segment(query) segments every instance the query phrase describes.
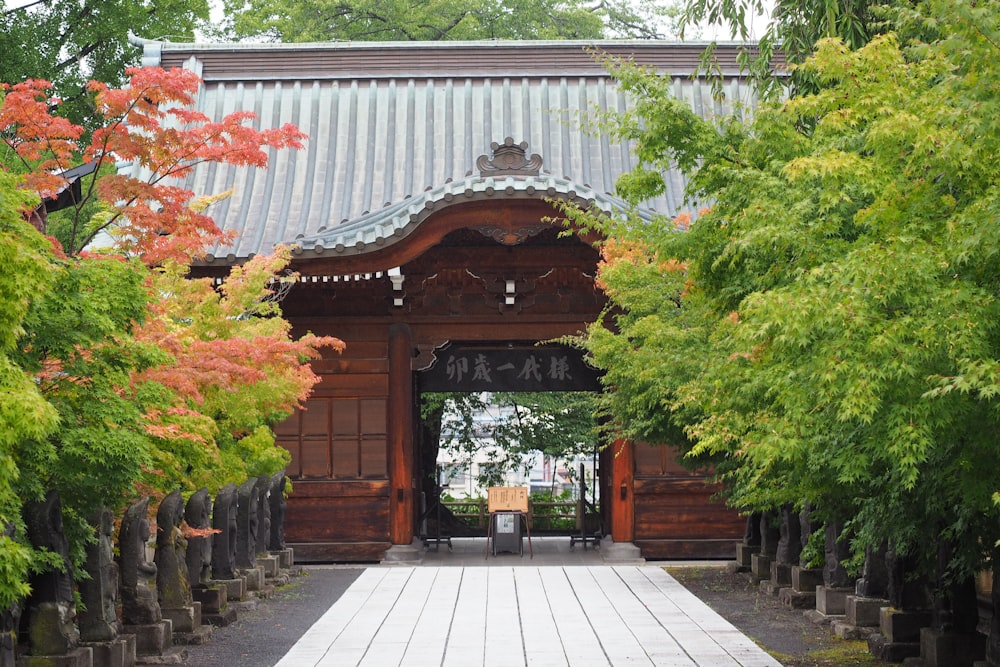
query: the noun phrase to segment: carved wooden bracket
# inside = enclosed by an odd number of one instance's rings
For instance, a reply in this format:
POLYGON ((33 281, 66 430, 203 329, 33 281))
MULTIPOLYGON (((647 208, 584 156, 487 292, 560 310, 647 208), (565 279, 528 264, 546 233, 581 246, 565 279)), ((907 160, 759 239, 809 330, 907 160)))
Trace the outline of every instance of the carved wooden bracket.
POLYGON ((551 225, 545 224, 539 224, 512 229, 506 229, 501 227, 491 226, 482 226, 474 227, 475 230, 499 243, 506 245, 517 245, 522 243, 529 237, 534 236, 551 227, 551 225))
POLYGON ((490 145, 494 156, 480 155, 476 162, 482 176, 509 175, 538 175, 542 164, 542 159, 537 153, 527 157, 527 142, 523 141, 516 145, 511 137, 506 137, 502 145, 494 142, 490 145))

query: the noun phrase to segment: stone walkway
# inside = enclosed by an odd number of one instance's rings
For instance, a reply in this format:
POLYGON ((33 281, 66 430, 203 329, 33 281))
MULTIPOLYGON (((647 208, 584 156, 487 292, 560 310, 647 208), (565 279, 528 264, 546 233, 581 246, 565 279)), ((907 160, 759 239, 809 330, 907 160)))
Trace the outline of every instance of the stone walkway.
POLYGON ((343 596, 307 631, 277 665, 287 667, 364 665, 373 667, 404 666, 470 667, 632 665, 728 667, 781 667, 779 663, 673 579, 660 567, 649 565, 529 565, 519 558, 517 568, 492 560, 491 567, 372 567, 365 570, 343 596))

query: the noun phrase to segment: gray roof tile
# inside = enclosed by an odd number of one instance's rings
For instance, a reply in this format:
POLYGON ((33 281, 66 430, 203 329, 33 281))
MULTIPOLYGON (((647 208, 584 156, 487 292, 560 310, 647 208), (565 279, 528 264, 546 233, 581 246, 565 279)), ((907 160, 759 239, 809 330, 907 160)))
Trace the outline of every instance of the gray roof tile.
MULTIPOLYGON (((510 76, 497 75, 495 66, 484 67, 483 50, 497 49, 495 43, 467 43, 428 53, 429 45, 392 44, 380 50, 369 45, 212 46, 147 43, 145 64, 181 64, 198 72, 206 80, 198 100, 199 109, 216 118, 235 110, 254 110, 261 128, 292 122, 309 135, 304 150, 271 152, 268 170, 212 165, 199 167, 186 184, 200 194, 233 190, 233 195, 209 210, 223 229, 238 231, 237 240, 230 246, 211 248, 206 263, 231 262, 272 250, 276 244, 295 244, 299 256, 364 253, 404 237, 435 209, 455 201, 545 196, 590 201, 609 213, 624 208, 614 193, 614 180, 636 164, 631 147, 605 134, 592 135, 579 130, 579 120, 593 109, 622 111, 630 104, 612 79, 587 56, 567 56, 567 43, 505 44, 508 54, 531 53, 531 63, 509 60, 510 76), (509 137, 543 159, 540 174, 499 177, 480 175, 475 160, 509 137), (336 71, 337 56, 352 58, 349 73, 336 71), (409 57, 422 61, 431 74, 421 75, 409 57), (334 63, 326 76, 316 62, 334 63), (366 57, 377 75, 364 74, 366 57), (551 51, 553 66, 548 72, 544 55, 551 51)), ((714 101, 707 81, 674 71, 674 90, 702 116, 726 112, 729 105, 714 101)), ((643 206, 644 218, 656 213, 675 215, 683 210, 684 177, 676 169, 665 175, 666 193, 643 206)), ((665 69, 673 48, 689 59, 690 48, 668 43, 643 43, 641 52, 665 69)), ((753 94, 741 77, 730 74, 724 82, 727 97, 753 105, 753 94)))

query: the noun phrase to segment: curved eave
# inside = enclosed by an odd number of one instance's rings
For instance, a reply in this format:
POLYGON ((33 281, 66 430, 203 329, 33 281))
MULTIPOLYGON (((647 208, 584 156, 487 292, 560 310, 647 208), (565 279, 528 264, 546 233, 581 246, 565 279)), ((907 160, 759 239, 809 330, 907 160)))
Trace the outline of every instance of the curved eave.
MULTIPOLYGON (((434 213, 452 205, 481 201, 494 201, 501 205, 507 200, 558 200, 571 202, 586 208, 595 209, 606 215, 623 215, 631 210, 623 200, 596 191, 589 186, 546 174, 536 175, 472 176, 431 189, 417 196, 329 229, 320 229, 315 234, 297 236, 291 243, 293 256, 297 259, 344 257, 374 252, 402 241, 434 213)), ((228 252, 224 257, 210 253, 197 263, 207 266, 230 265, 248 259, 228 252)), ((633 210, 634 214, 647 221, 655 214, 648 210, 633 210)))

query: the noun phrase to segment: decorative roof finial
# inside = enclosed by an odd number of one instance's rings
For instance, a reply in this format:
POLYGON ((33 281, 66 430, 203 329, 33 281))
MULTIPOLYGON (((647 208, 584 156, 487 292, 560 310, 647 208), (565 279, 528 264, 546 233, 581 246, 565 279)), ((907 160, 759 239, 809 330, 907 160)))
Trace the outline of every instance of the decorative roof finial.
POLYGON ((527 142, 523 141, 516 145, 511 137, 506 137, 502 145, 494 142, 490 145, 493 152, 492 157, 484 154, 477 159, 476 164, 480 171, 480 176, 509 175, 538 175, 542 164, 542 158, 536 154, 527 157, 527 142))

